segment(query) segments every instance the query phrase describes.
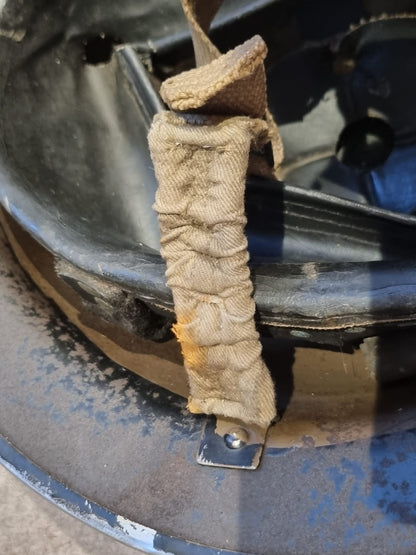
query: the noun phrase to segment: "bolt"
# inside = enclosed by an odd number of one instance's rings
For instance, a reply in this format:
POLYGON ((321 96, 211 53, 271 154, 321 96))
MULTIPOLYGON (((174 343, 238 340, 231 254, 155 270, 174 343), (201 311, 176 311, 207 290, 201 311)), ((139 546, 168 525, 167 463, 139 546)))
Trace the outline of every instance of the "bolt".
POLYGON ((248 442, 249 438, 248 432, 244 429, 239 427, 235 427, 228 432, 224 435, 224 441, 226 446, 230 449, 240 449, 245 446, 248 442))

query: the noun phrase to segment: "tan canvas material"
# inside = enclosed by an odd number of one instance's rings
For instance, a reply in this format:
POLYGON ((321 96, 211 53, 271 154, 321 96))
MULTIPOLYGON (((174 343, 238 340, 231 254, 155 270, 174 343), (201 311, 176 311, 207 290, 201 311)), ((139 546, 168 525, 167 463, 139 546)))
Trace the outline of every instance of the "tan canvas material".
MULTIPOLYGON (((164 81, 161 90, 162 98, 175 113, 165 112, 156 116, 149 134, 149 144, 159 186, 154 207, 158 214, 161 233, 161 252, 167 263, 167 282, 172 290, 177 320, 174 331, 181 345, 190 386, 189 410, 195 413, 216 414, 267 427, 276 416, 274 386, 261 356, 261 345, 254 321, 255 306, 252 295, 245 228, 244 197, 247 168, 255 162, 257 171, 265 174, 265 161, 258 156, 255 160, 250 154, 272 140, 280 139, 273 121, 267 115, 266 81, 263 61, 268 51, 264 42, 258 35, 222 56, 205 34, 220 2, 212 3, 184 0, 183 5, 191 26, 197 61, 200 66, 164 81)), ((280 145, 277 150, 279 164, 283 153, 280 145)))
POLYGON ((247 241, 245 236, 244 193, 248 159, 251 143, 261 136, 267 137, 267 123, 245 117, 235 117, 207 125, 189 125, 186 119, 165 111, 155 118, 149 137, 153 161, 160 186, 157 193, 155 208, 158 212, 161 232, 161 252, 167 263, 167 281, 173 292, 177 322, 173 329, 181 345, 190 384, 189 409, 193 412, 213 413, 267 426, 275 415, 274 389, 269 373, 261 358, 261 346, 253 318, 255 309, 248 265, 247 241))
MULTIPOLYGON (((197 67, 201 66, 205 66, 222 55, 213 43, 212 43, 207 35, 210 25, 223 0, 181 0, 184 11, 190 25, 194 49, 196 63, 197 67)), ((274 162, 273 169, 274 176, 279 176, 279 167, 283 159, 283 144, 276 124, 272 115, 266 105, 266 111, 259 117, 265 117, 269 127, 269 137, 272 149, 274 162)), ((239 89, 240 96, 244 97, 249 90, 258 90, 259 86, 264 95, 264 102, 266 103, 267 95, 264 68, 260 79, 263 79, 263 85, 256 74, 250 82, 242 83, 239 89)), ((265 171, 263 167, 258 166, 259 160, 253 159, 250 167, 255 170, 254 173, 266 174, 271 172, 265 171)))
POLYGON ((210 40, 207 35, 212 21, 222 3, 223 0, 182 0, 182 5, 190 27, 191 31, 194 49, 196 64, 198 66, 206 65, 216 58, 220 56, 220 52, 210 40))
POLYGON ((267 48, 263 40, 258 35, 225 54, 215 59, 206 66, 202 66, 182 73, 165 81, 162 85, 161 90, 162 97, 172 110, 184 112, 202 110, 206 114, 248 115, 255 118, 262 118, 266 110, 266 80, 263 62, 267 52, 267 48))

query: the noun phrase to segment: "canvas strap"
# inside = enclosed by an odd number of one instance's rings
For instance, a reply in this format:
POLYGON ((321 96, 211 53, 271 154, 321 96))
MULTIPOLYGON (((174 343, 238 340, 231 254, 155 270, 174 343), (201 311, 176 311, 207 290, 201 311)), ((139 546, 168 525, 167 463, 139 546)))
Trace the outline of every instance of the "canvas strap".
MULTIPOLYGON (((190 386, 189 410, 195 413, 216 414, 267 427, 276 415, 274 388, 270 375, 261 357, 261 345, 254 321, 255 306, 252 295, 245 228, 244 198, 246 175, 249 163, 260 173, 267 173, 267 162, 259 155, 252 157, 249 152, 260 152, 266 143, 278 137, 277 129, 267 116, 266 82, 263 62, 267 52, 265 42, 257 35, 222 56, 207 37, 206 32, 221 2, 183 0, 184 9, 190 23, 198 67, 166 80, 161 87, 161 96, 173 112, 164 112, 155 116, 149 135, 149 144, 159 186, 154 207, 158 213, 161 235, 161 252, 167 263, 167 282, 172 290, 177 320, 174 331, 181 345, 190 386)), ((281 142, 278 138, 278 164, 282 157, 281 142)))

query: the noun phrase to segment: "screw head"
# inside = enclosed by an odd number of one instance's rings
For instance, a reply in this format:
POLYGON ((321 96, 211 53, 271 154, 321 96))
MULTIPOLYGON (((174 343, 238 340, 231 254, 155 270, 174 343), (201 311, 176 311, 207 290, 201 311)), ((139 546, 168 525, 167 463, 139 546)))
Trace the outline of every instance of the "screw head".
POLYGON ((226 446, 230 449, 240 449, 245 446, 248 442, 249 438, 248 432, 244 429, 239 427, 235 427, 228 432, 224 435, 224 441, 226 446))

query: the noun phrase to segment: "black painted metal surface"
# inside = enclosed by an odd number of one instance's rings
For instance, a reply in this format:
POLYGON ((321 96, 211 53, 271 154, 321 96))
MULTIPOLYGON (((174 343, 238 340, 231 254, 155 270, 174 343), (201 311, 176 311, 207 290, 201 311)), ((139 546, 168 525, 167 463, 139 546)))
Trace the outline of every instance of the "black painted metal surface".
MULTIPOLYGON (((2 242, 0 252, 0 454, 5 464, 38 491, 77 516, 128 543, 154 552, 193 553, 237 552, 258 554, 299 553, 411 553, 416 551, 415 422, 411 412, 406 424, 408 430, 382 437, 389 389, 379 388, 373 419, 374 437, 315 449, 308 435, 299 449, 267 448, 260 469, 251 473, 197 466, 196 459, 203 419, 188 415, 182 399, 122 369, 102 355, 29 283, 2 242)), ((365 25, 338 42, 350 23, 385 10, 385 2, 320 2, 257 2, 260 11, 251 14, 250 4, 234 2, 223 12, 215 37, 226 48, 262 27, 271 50, 269 71, 271 107, 276 110, 286 147, 285 179, 294 185, 250 180, 247 191, 248 234, 260 321, 266 334, 284 334, 305 341, 338 344, 380 332, 378 326, 412 323, 416 317, 415 243, 414 188, 414 119, 406 105, 414 110, 414 81, 406 78, 414 70, 415 21, 402 19, 365 25), (395 135, 395 147, 382 167, 363 173, 339 161, 334 152, 340 133, 357 119, 365 118, 369 107, 388 122, 395 135)), ((104 278, 152 306, 158 304, 172 310, 172 299, 166 287, 155 218, 150 210, 156 185, 147 152, 146 133, 153 112, 161 107, 151 81, 177 70, 178 61, 188 63, 190 43, 178 2, 124 2, 115 15, 111 2, 37 3, 7 2, 0 11, 1 158, 0 191, 2 205, 44 246, 93 275, 104 278), (116 46, 116 52, 101 64, 85 64, 86 44, 101 34, 116 46), (155 73, 151 80, 145 69, 153 64, 155 73)), ((375 370, 393 380, 401 362, 394 338, 377 340, 375 370)), ((416 10, 414 1, 397 1, 393 10, 416 10)), ((319 378, 320 367, 310 369, 319 378)))
MULTIPOLYGON (((214 39, 225 50, 256 32, 261 32, 269 45, 268 79, 270 104, 280 126, 286 154, 283 170, 286 183, 250 181, 247 190, 248 235, 259 320, 268 333, 287 335, 287 327, 314 329, 305 339, 333 344, 351 339, 350 330, 358 327, 357 338, 378 332, 370 326, 415 321, 416 309, 409 299, 414 293, 415 216, 411 214, 413 203, 414 82, 405 76, 416 70, 412 47, 416 34, 415 20, 399 18, 367 24, 348 34, 350 24, 388 9, 383 2, 340 2, 336 6, 327 0, 294 2, 265 0, 261 2, 226 2, 214 29, 214 39), (383 166, 363 173, 342 163, 334 154, 342 130, 371 111, 387 121, 395 135, 395 147, 383 166), (377 54, 381 42, 383 55, 377 54)), ((140 301, 172 311, 172 298, 165 284, 165 268, 158 252, 158 228, 152 206, 156 185, 145 139, 152 113, 161 107, 156 92, 158 80, 191 63, 190 42, 179 2, 121 2, 115 11, 112 2, 36 3, 14 0, 0 11, 0 87, 1 91, 0 202, 35 238, 55 254, 97 277, 108 280, 123 290, 133 291, 140 301), (87 45, 105 42, 104 58, 89 58, 87 45), (115 46, 110 56, 108 46, 115 46)), ((395 3, 394 9, 415 13, 415 1, 395 3)))
POLYGON ((3 462, 39 492, 78 517, 124 541, 156 553, 162 551, 178 554, 219 553, 224 550, 261 555, 287 553, 410 553, 416 549, 416 481, 414 461, 416 454, 416 422, 410 418, 407 423, 409 431, 377 438, 382 426, 378 417, 388 391, 380 390, 374 417, 374 438, 314 449, 305 438, 305 448, 289 449, 266 448, 260 469, 254 472, 202 467, 195 461, 203 419, 187 414, 184 400, 153 385, 110 362, 75 329, 27 279, 2 240, 0 244, 0 426, 0 453, 3 462))

